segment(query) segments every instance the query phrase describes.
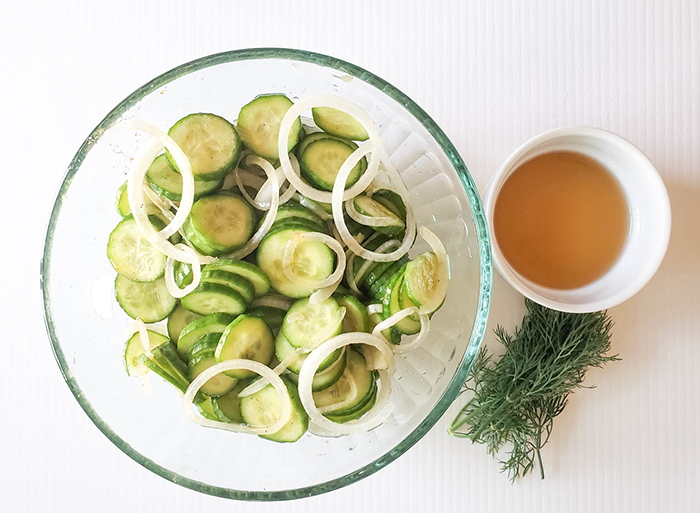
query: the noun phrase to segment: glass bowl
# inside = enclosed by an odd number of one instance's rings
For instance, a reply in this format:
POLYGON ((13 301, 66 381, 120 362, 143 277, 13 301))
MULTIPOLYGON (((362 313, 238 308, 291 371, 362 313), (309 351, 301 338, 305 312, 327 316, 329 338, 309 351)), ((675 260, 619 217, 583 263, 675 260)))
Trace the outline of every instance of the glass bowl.
MULTIPOLYGON (((281 500, 310 496, 343 487, 384 467, 414 445, 438 420, 458 394, 481 343, 486 326, 491 290, 491 254, 486 222, 477 190, 458 152, 435 122, 406 95, 376 76, 347 62, 315 53, 283 49, 256 49, 227 52, 202 58, 173 69, 140 88, 114 108, 86 139, 70 164, 50 217, 41 271, 46 324, 58 365, 75 398, 99 429, 124 452, 146 468, 175 483, 212 495, 246 500, 281 500), (213 112, 234 121, 241 107, 259 93, 281 92, 293 99, 320 93, 338 94, 361 105, 376 122, 388 152, 407 184, 419 224, 427 226, 441 238, 450 255, 451 283, 445 305, 433 318, 430 336, 419 349, 399 358, 392 386, 393 413, 388 421, 369 433, 328 439, 307 434, 296 444, 279 444, 256 437, 203 428, 190 422, 182 412, 179 395, 160 379, 151 379, 151 393, 145 393, 138 379, 127 378, 121 358, 129 320, 112 299, 110 288, 114 274, 105 254, 108 235, 119 219, 114 204, 115 191, 125 180, 137 150, 145 141, 145 135, 110 128, 124 118, 138 118, 164 128, 191 112, 213 112)), ((410 256, 426 251, 427 245, 419 238, 410 256)))

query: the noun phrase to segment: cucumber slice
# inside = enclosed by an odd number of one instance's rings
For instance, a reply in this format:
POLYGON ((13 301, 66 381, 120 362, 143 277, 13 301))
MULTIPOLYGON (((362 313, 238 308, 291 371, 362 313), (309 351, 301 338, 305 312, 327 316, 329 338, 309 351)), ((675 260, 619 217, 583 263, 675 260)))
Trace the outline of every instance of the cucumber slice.
MULTIPOLYGON (((222 117, 213 114, 197 113, 182 118, 171 127, 168 133, 180 147, 189 159, 195 179, 199 181, 206 181, 219 180, 238 163, 240 151, 240 138, 234 126, 222 117)), ((167 158, 173 168, 179 172, 177 164, 170 153, 166 151, 167 158)))
POLYGON ((352 397, 352 387, 350 383, 350 379, 354 380, 357 391, 355 398, 342 408, 323 415, 327 417, 331 414, 337 416, 351 414, 362 408, 370 399, 376 385, 372 371, 368 370, 364 356, 359 352, 350 348, 347 353, 347 365, 342 376, 335 384, 324 390, 313 394, 314 401, 317 407, 328 407, 347 400, 352 397))
MULTIPOLYGON (((388 317, 399 312, 402 308, 400 303, 401 293, 404 283, 404 273, 396 273, 391 279, 387 286, 385 295, 382 302, 384 317, 388 317)), ((404 318, 394 325, 394 328, 403 334, 410 335, 418 333, 421 327, 420 321, 413 319, 409 316, 404 318)))
POLYGON ((320 209, 328 213, 328 214, 332 214, 332 205, 329 203, 318 202, 310 199, 302 195, 299 195, 298 200, 301 205, 311 209, 315 207, 320 209))
POLYGON ((206 315, 214 313, 226 313, 232 315, 239 315, 245 311, 247 304, 243 296, 231 287, 217 283, 209 283, 203 282, 193 291, 181 299, 182 305, 189 310, 202 315, 206 315))
POLYGON ((217 283, 228 286, 240 293, 246 301, 246 304, 250 304, 254 298, 255 289, 252 283, 238 274, 233 273, 223 270, 210 269, 202 272, 201 282, 212 283, 217 283))
POLYGON ((188 386, 189 381, 182 382, 171 375, 153 360, 148 358, 145 354, 141 354, 137 359, 139 363, 153 372, 178 389, 181 393, 185 392, 188 386))
MULTIPOLYGON (((278 146, 279 130, 282 119, 293 103, 284 95, 280 94, 260 95, 242 108, 238 116, 237 127, 242 140, 251 150, 261 157, 274 161, 279 160, 278 146)), ((302 130, 300 119, 298 118, 293 124, 288 139, 288 151, 292 151, 300 139, 302 130)))
POLYGON ((221 258, 212 264, 208 264, 203 268, 203 272, 214 270, 221 270, 237 274, 246 279, 254 286, 254 295, 256 298, 267 294, 270 288, 270 278, 257 266, 248 262, 221 258))
POLYGON ((201 317, 200 315, 190 311, 180 305, 177 305, 173 312, 169 316, 167 322, 167 326, 169 337, 173 342, 177 343, 181 332, 190 322, 201 317))
MULTIPOLYGON (((223 373, 219 373, 211 378, 201 387, 200 392, 211 397, 219 397, 231 391, 239 381, 223 373)), ((194 380, 197 376, 217 363, 213 352, 211 353, 202 353, 196 358, 190 361, 188 366, 190 381, 194 380)))
POLYGON ((225 329, 234 319, 231 315, 223 314, 214 314, 196 319, 188 324, 181 332, 177 344, 178 352, 182 358, 186 358, 190 350, 201 337, 210 333, 217 333, 221 334, 225 329))
POLYGON ((267 306, 258 306, 247 310, 246 315, 261 318, 271 329, 274 335, 278 333, 281 327, 286 311, 278 308, 267 306))
POLYGON ((273 222, 269 234, 271 234, 282 229, 296 228, 299 231, 316 231, 321 233, 328 234, 328 227, 326 223, 319 223, 310 220, 298 218, 286 218, 273 222))
MULTIPOLYGON (((326 231, 327 229, 326 223, 317 215, 305 207, 302 206, 298 203, 290 201, 279 206, 275 219, 274 224, 276 224, 283 220, 299 220, 308 221, 313 226, 318 227, 318 231, 326 231)), ((259 224, 260 225, 264 223, 266 215, 265 217, 264 215, 259 224)))
POLYGON ((211 402, 215 416, 214 420, 218 420, 222 422, 235 423, 243 423, 243 418, 241 413, 240 404, 241 399, 238 396, 240 392, 250 384, 246 381, 240 381, 233 390, 217 398, 211 398, 211 402))
MULTIPOLYGON (((246 359, 256 361, 268 365, 274 353, 274 345, 272 332, 266 323, 260 318, 247 315, 240 315, 227 326, 216 349, 215 355, 217 362, 235 359, 246 359)), ((254 372, 246 370, 232 370, 224 373, 234 378, 241 379, 246 379, 256 376, 254 372)))
MULTIPOLYGON (((282 260, 286 243, 292 238, 294 234, 308 230, 292 228, 283 228, 269 233, 257 250, 257 262, 259 267, 269 276, 272 286, 280 293, 293 298, 301 298, 310 296, 316 289, 300 285, 289 280, 283 271, 282 260)), ((316 241, 303 241, 297 245, 291 265, 297 274, 310 280, 323 280, 332 274, 334 266, 334 252, 324 244, 316 241)))
POLYGON ((122 217, 126 216, 131 214, 131 210, 130 205, 128 201, 128 197, 127 188, 128 182, 124 182, 119 188, 116 195, 115 205, 118 212, 122 217))
POLYGON ((141 232, 133 216, 127 215, 122 220, 110 234, 107 249, 107 255, 113 267, 118 273, 122 274, 132 281, 141 282, 151 282, 163 276, 165 267, 166 256, 150 243, 141 232))
POLYGON ((369 287, 369 295, 381 301, 384 296, 388 284, 395 273, 404 272, 404 267, 408 261, 407 255, 403 255, 400 259, 396 261, 381 274, 369 287))
POLYGON ((219 419, 215 412, 213 405, 213 398, 207 396, 205 400, 196 405, 200 413, 205 419, 217 421, 219 419))
MULTIPOLYGON (((407 289, 405 277, 401 285, 398 297, 399 305, 399 309, 404 309, 413 306, 419 306, 413 302, 408 294, 407 289)), ((410 319, 416 322, 420 322, 419 316, 415 314, 408 317, 410 319)), ((432 314, 429 315, 432 316, 432 314)))
POLYGON ((164 278, 160 278, 152 282, 144 283, 132 281, 122 274, 118 274, 115 280, 115 289, 117 302, 128 315, 134 319, 138 318, 147 323, 153 323, 163 320, 171 314, 177 305, 177 300, 169 294, 164 278))
MULTIPOLYGON (((275 353, 277 358, 280 362, 285 360, 293 354, 298 354, 297 358, 288 364, 287 369, 296 374, 300 372, 302 366, 309 353, 297 353, 297 348, 291 345, 285 337, 281 329, 275 338, 275 353)), ((331 366, 338 360, 342 353, 342 349, 338 349, 330 354, 319 366, 317 372, 323 372, 331 366)))
MULTIPOLYGON (((381 331, 382 335, 392 344, 396 345, 400 344, 401 334, 395 329, 392 327, 381 331)), ((376 313, 369 315, 371 331, 378 324, 387 318, 381 313, 376 313)), ((366 357, 368 352, 370 353, 378 353, 377 349, 370 346, 362 345, 361 350, 366 357)), ((381 357, 381 354, 376 354, 372 357, 377 358, 381 357)))
MULTIPOLYGON (((325 132, 319 131, 320 132, 315 132, 308 135, 301 141, 295 150, 298 158, 300 158, 307 146, 316 141, 322 139, 330 139, 337 140, 346 144, 353 148, 353 151, 358 148, 357 144, 348 139, 341 138, 325 132)), ((332 210, 327 212, 332 213, 332 210)))
MULTIPOLYGON (((264 426, 272 424, 278 419, 281 414, 282 405, 276 391, 271 384, 259 391, 241 399, 240 406, 242 416, 246 424, 254 426, 264 426)), ((292 406, 292 412, 289 420, 281 430, 273 434, 259 436, 277 442, 293 442, 301 438, 308 428, 308 417, 300 402, 297 389, 294 384, 284 377, 281 377, 287 388, 292 406)))
MULTIPOLYGON (((150 370, 143 363, 138 361, 138 357, 144 354, 143 346, 140 337, 140 332, 136 331, 126 342, 124 350, 124 362, 127 375, 132 376, 141 376, 147 374, 150 370)), ((162 334, 149 330, 147 330, 149 340, 148 347, 152 351, 157 347, 168 342, 168 338, 162 334)))
POLYGON ((152 350, 153 357, 152 360, 156 362, 160 367, 177 381, 181 385, 180 389, 184 391, 189 386, 188 370, 186 365, 180 358, 175 347, 170 340, 152 350))
MULTIPOLYGON (((316 373, 312 381, 312 392, 316 392, 327 389, 338 381, 346 368, 347 358, 344 353, 333 364, 323 371, 316 373)), ((294 384, 298 385, 299 375, 291 372, 286 375, 294 384)))
POLYGON ((252 207, 241 197, 231 194, 216 194, 201 198, 194 203, 189 217, 183 226, 186 235, 197 248, 208 254, 219 254, 235 250, 243 246, 253 234, 255 214, 252 207))
MULTIPOLYGON (((165 154, 157 156, 146 173, 146 179, 150 188, 158 194, 172 201, 177 202, 181 201, 182 197, 182 188, 183 184, 182 177, 170 164, 165 154)), ((195 190, 194 195, 195 199, 215 192, 219 190, 223 183, 223 179, 217 179, 208 181, 195 181, 195 190)))
MULTIPOLYGON (((302 176, 311 183, 327 191, 331 191, 336 177, 340 168, 345 161, 354 151, 354 147, 340 140, 329 138, 321 138, 308 144, 301 156, 300 164, 302 176)), ((367 162, 364 156, 350 173, 346 182, 346 189, 354 184, 360 177, 367 167, 367 162)))
POLYGON ((195 343, 189 350, 187 354, 187 361, 190 361, 196 357, 209 353, 215 353, 217 347, 221 338, 222 333, 217 332, 213 332, 202 336, 195 343))
POLYGON ((308 298, 300 299, 293 304, 285 316, 281 330, 287 340, 293 347, 312 350, 325 341, 341 333, 343 320, 341 308, 336 299, 331 297, 319 303, 311 304, 308 298))
POLYGON ((359 301, 356 297, 349 295, 338 295, 334 296, 341 307, 345 307, 346 311, 342 326, 343 333, 354 332, 370 332, 370 327, 369 314, 366 306, 359 301))
POLYGON ((387 189, 379 189, 372 194, 372 199, 380 203, 393 212, 405 223, 406 215, 406 207, 400 195, 394 191, 387 189))
POLYGON ((393 210, 388 208, 380 202, 373 199, 365 195, 360 195, 354 198, 354 205, 357 211, 361 214, 372 217, 377 217, 388 218, 392 223, 391 225, 374 227, 377 232, 389 235, 395 235, 405 230, 405 221, 397 215, 393 210))
POLYGON ((376 402, 377 394, 377 387, 375 386, 373 391, 370 395, 369 400, 361 408, 356 411, 352 413, 344 414, 338 414, 330 413, 326 414, 327 418, 337 423, 344 423, 352 420, 356 420, 362 417, 366 413, 372 409, 376 402))
POLYGON ((429 301, 437 291, 438 287, 437 278, 438 275, 437 270, 438 263, 437 258, 432 252, 427 252, 422 254, 407 264, 405 273, 406 291, 411 300, 415 305, 420 306, 429 301))
POLYGON ((328 133, 336 136, 359 141, 366 141, 369 137, 366 130, 363 125, 350 115, 342 111, 328 107, 317 107, 312 109, 312 114, 314 121, 318 127, 328 133))

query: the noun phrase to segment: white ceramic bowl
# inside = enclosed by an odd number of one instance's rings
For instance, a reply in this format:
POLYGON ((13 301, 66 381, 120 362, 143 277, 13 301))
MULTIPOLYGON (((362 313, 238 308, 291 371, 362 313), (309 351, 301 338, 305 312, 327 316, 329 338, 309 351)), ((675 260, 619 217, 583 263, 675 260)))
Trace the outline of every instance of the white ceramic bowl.
POLYGON ((485 197, 485 208, 490 227, 494 263, 501 275, 519 292, 540 304, 557 310, 571 312, 587 312, 603 310, 622 303, 638 292, 652 277, 663 260, 669 241, 671 225, 671 213, 668 195, 663 182, 654 166, 638 148, 622 137, 601 129, 586 127, 571 127, 556 129, 540 134, 519 147, 505 162, 489 184, 485 197), (592 283, 579 288, 563 290, 544 287, 527 279, 516 271, 503 256, 493 230, 493 215, 496 200, 505 181, 522 164, 540 155, 557 151, 571 151, 581 153, 598 161, 610 171, 620 184, 626 196, 630 215, 629 232, 626 244, 615 264, 601 277, 592 283))

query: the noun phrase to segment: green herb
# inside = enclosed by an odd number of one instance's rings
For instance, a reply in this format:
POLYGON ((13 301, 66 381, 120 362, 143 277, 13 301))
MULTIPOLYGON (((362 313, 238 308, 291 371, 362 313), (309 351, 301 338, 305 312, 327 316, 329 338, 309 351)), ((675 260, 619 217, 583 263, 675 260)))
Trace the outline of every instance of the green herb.
POLYGON ((507 459, 501 461, 501 471, 508 472, 511 482, 530 473, 537 463, 543 480, 544 472, 540 451, 551 435, 554 418, 562 412, 568 401, 569 394, 581 387, 588 367, 601 367, 608 362, 618 360, 617 356, 604 356, 610 350, 610 333, 612 322, 605 312, 576 314, 553 311, 526 299, 527 313, 520 327, 510 336, 500 325, 495 331, 496 337, 506 348, 505 354, 496 363, 484 347, 479 351, 472 368, 471 376, 462 390, 472 392, 473 396, 456 417, 449 430, 450 434, 485 444, 488 452, 494 457, 505 447, 507 459))

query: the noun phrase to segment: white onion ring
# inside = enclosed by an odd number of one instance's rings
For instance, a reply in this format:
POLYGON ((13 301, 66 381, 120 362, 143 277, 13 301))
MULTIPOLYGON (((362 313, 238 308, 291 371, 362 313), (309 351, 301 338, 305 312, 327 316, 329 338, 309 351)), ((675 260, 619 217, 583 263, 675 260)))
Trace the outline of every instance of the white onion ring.
MULTIPOLYGON (((249 183, 253 182, 258 183, 258 177, 238 168, 233 171, 236 184, 240 192, 246 200, 250 204, 255 208, 259 210, 266 210, 270 208, 268 204, 266 209, 257 202, 255 198, 251 197, 247 190, 246 185, 242 177, 245 176, 249 183), (250 178, 254 178, 256 180, 250 180, 250 178)), ((263 185, 267 182, 264 182, 260 179, 263 185)))
POLYGON ((291 415, 292 409, 290 396, 284 383, 279 376, 268 367, 256 361, 241 359, 233 359, 224 361, 206 369, 193 380, 187 389, 182 400, 182 406, 188 418, 201 426, 258 435, 276 433, 287 423, 291 415), (222 372, 232 370, 247 370, 258 374, 269 381, 275 389, 282 405, 282 414, 276 422, 268 426, 245 426, 238 424, 227 423, 205 419, 194 413, 192 406, 194 398, 203 385, 214 376, 222 372))
POLYGON ((190 254, 191 261, 187 262, 192 266, 192 282, 188 285, 181 289, 174 280, 174 259, 167 257, 165 268, 165 279, 166 287, 171 296, 175 298, 182 298, 194 290, 199 284, 201 280, 201 269, 198 256, 195 250, 184 244, 178 244, 174 247, 180 248, 185 252, 190 254))
POLYGON ((383 305, 382 305, 378 303, 373 303, 375 304, 370 304, 367 308, 370 315, 378 313, 382 313, 383 309, 383 305))
POLYGON ((310 210, 324 221, 333 220, 332 214, 329 213, 312 200, 297 192, 294 197, 301 205, 310 210))
POLYGON ((272 185, 272 194, 270 210, 263 223, 243 247, 227 255, 228 258, 237 259, 243 258, 251 253, 255 250, 270 229, 276 217, 279 204, 279 183, 273 166, 266 160, 254 155, 249 155, 246 159, 246 163, 250 165, 255 165, 261 168, 266 174, 272 185))
POLYGON ((413 315, 418 314, 420 319, 421 328, 415 339, 406 344, 395 345, 391 345, 392 349, 394 353, 406 353, 419 347, 427 335, 430 328, 430 321, 428 315, 420 312, 418 308, 414 306, 410 306, 399 311, 377 324, 372 331, 372 335, 384 337, 381 332, 393 326, 406 317, 413 315))
MULTIPOLYGON (((261 378, 255 381, 242 390, 238 395, 239 399, 253 394, 261 390, 270 383, 266 378, 261 377, 261 378)), ((301 352, 297 354, 291 354, 281 362, 274 368, 271 370, 278 376, 282 374, 288 367, 292 363, 302 354, 301 352)))
POLYGON ((339 242, 333 238, 325 234, 317 232, 297 232, 287 242, 285 246, 282 262, 283 270, 287 278, 297 284, 304 287, 320 289, 338 284, 342 279, 346 263, 345 253, 339 242), (322 280, 312 280, 296 275, 291 265, 294 252, 298 244, 305 241, 315 241, 324 243, 337 255, 338 259, 335 271, 328 277, 322 280))
POLYGON ((360 213, 355 209, 354 198, 344 202, 345 210, 350 218, 362 225, 373 227, 377 227, 396 226, 396 220, 389 217, 378 217, 368 216, 360 213))
MULTIPOLYGON (((373 143, 372 155, 367 168, 358 181, 347 190, 344 190, 347 177, 343 180, 344 200, 355 197, 367 188, 376 176, 381 158, 380 151, 382 144, 376 127, 373 121, 363 109, 356 104, 343 98, 332 95, 316 95, 299 100, 287 111, 280 124, 278 143, 278 148, 280 164, 289 182, 302 194, 313 200, 327 203, 331 203, 331 193, 316 189, 305 183, 293 170, 288 155, 288 139, 292 126, 301 113, 315 107, 330 107, 344 112, 355 118, 365 129, 369 136, 369 141, 366 145, 373 143)), ((359 157, 350 169, 360 161, 359 157)))
POLYGON ((421 305, 420 312, 428 314, 433 312, 438 309, 444 300, 449 282, 449 264, 446 249, 438 237, 428 228, 423 226, 420 230, 420 235, 430 246, 437 259, 437 281, 438 279, 437 289, 433 295, 430 302, 421 305))
POLYGON ((389 403, 391 390, 390 375, 394 368, 393 354, 383 339, 367 333, 354 332, 339 335, 330 339, 312 351, 303 364, 299 376, 298 388, 300 399, 311 421, 324 430, 334 434, 349 434, 368 431, 378 426, 388 418, 393 408, 389 403), (336 423, 324 417, 317 408, 313 400, 312 385, 314 375, 323 360, 334 351, 350 344, 363 344, 376 347, 386 358, 390 359, 392 371, 379 371, 381 387, 375 405, 361 419, 353 420, 343 424, 336 423))
POLYGON ((289 310, 294 301, 286 296, 278 295, 266 295, 259 298, 254 299, 252 303, 251 302, 251 307, 263 306, 275 308, 282 310, 289 310))

